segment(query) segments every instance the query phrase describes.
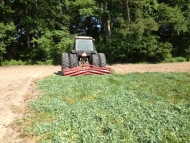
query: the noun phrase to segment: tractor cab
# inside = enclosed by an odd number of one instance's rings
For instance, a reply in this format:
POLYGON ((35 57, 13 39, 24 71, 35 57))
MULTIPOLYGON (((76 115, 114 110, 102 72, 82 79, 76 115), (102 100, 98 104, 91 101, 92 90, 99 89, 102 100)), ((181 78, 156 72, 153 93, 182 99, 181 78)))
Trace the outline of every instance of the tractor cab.
POLYGON ((77 53, 80 58, 81 56, 86 54, 86 56, 90 57, 92 53, 97 53, 94 45, 93 42, 94 39, 92 37, 80 36, 76 36, 74 42, 75 40, 73 48, 74 49, 70 52, 74 53, 77 53))
POLYGON ((93 51, 94 47, 92 39, 87 39, 83 38, 85 39, 75 39, 75 49, 77 50, 92 51, 93 51))

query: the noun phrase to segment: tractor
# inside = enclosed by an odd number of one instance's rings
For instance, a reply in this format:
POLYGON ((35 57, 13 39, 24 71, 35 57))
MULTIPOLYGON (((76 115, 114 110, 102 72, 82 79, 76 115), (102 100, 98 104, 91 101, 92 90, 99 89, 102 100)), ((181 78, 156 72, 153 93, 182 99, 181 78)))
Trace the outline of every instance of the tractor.
POLYGON ((72 48, 69 53, 62 53, 61 62, 61 66, 62 74, 66 76, 86 75, 89 74, 110 74, 112 69, 106 68, 106 58, 104 53, 97 53, 97 49, 96 51, 93 41, 95 40, 91 37, 85 36, 76 36, 74 39, 74 43, 72 48))

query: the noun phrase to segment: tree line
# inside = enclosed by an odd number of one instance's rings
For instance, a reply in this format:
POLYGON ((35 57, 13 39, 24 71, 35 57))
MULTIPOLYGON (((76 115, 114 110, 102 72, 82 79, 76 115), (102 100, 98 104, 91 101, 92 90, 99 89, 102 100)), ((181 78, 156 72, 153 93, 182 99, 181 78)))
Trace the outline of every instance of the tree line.
POLYGON ((98 51, 106 54, 108 60, 112 62, 149 62, 153 63, 162 62, 172 62, 175 57, 180 57, 188 61, 190 58, 190 14, 190 2, 183 0, 44 0, 0 0, 0 64, 7 60, 21 60, 33 64, 39 61, 44 62, 48 61, 53 64, 60 64, 61 52, 68 52, 71 47, 75 35, 82 35, 91 36, 95 39, 95 45, 98 51))

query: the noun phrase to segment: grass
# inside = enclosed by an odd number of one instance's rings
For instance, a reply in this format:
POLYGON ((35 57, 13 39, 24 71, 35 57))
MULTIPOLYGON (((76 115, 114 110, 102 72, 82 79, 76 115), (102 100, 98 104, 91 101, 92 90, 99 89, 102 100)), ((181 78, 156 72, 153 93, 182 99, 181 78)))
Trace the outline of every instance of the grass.
POLYGON ((12 60, 14 59, 7 61, 9 60, 7 60, 3 62, 2 61, 2 66, 7 66, 20 65, 24 66, 25 65, 52 65, 52 60, 40 61, 36 61, 30 60, 26 61, 18 60, 12 60))
POLYGON ((38 83, 38 88, 43 91, 43 95, 40 95, 38 100, 35 101, 30 104, 31 111, 19 124, 24 130, 24 137, 33 138, 36 142, 47 143, 77 142, 81 143, 98 142, 106 143, 115 142, 119 143, 126 142, 132 143, 141 142, 147 143, 152 142, 179 143, 190 142, 190 87, 190 73, 131 73, 133 74, 118 75, 118 74, 99 76, 65 77, 59 76, 52 76, 43 80, 38 83))

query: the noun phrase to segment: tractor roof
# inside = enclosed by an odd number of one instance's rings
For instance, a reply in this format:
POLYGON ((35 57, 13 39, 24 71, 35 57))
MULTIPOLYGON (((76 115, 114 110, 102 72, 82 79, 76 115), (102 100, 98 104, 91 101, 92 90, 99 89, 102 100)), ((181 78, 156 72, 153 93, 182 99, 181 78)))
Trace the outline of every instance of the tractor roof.
POLYGON ((92 41, 93 38, 89 36, 75 36, 75 39, 91 39, 92 41))

